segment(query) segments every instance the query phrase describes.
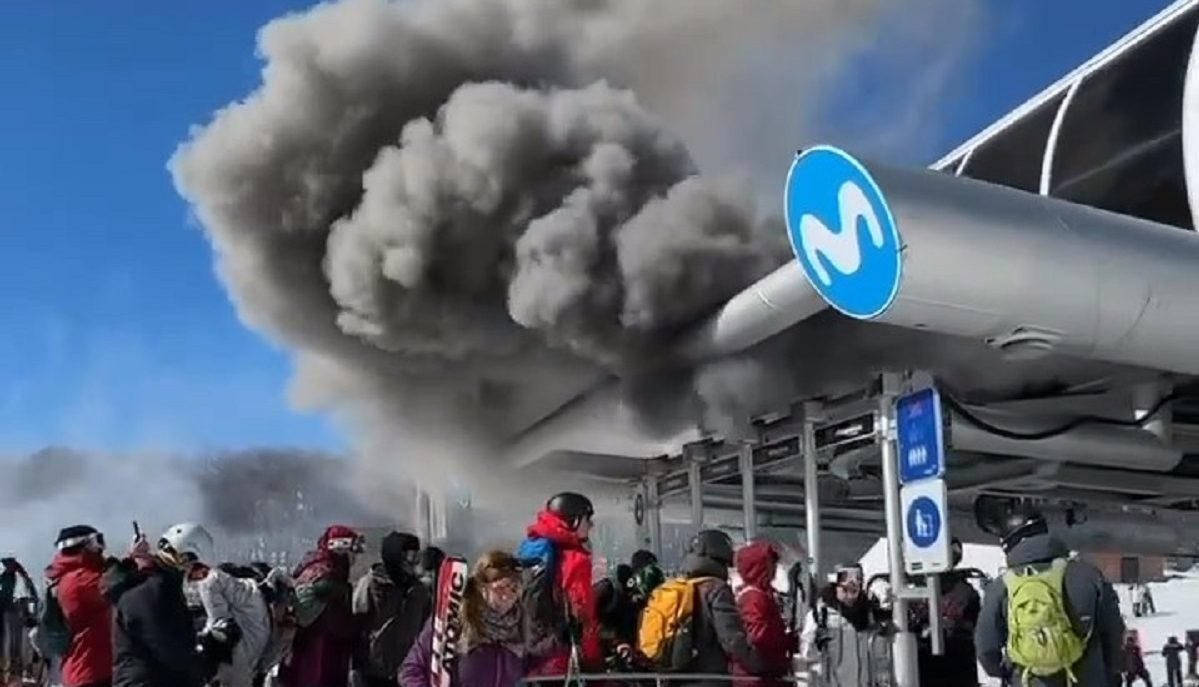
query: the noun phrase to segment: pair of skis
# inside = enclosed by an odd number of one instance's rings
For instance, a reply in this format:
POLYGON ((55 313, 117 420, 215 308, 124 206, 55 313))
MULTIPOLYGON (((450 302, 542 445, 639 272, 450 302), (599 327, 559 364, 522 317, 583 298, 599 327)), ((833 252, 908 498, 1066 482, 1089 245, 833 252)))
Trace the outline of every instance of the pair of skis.
MULTIPOLYGON (((430 667, 431 683, 434 687, 451 687, 456 670, 463 624, 461 611, 469 574, 467 561, 458 557, 449 557, 441 565, 436 582, 437 588, 434 609, 433 626, 432 658, 430 667)), ((572 636, 570 660, 566 682, 567 687, 582 685, 579 645, 577 639, 572 636)))
POLYGON ((437 588, 434 606, 432 656, 430 668, 432 687, 450 687, 455 675, 463 623, 461 611, 469 574, 467 562, 463 558, 449 557, 442 562, 436 581, 437 588))

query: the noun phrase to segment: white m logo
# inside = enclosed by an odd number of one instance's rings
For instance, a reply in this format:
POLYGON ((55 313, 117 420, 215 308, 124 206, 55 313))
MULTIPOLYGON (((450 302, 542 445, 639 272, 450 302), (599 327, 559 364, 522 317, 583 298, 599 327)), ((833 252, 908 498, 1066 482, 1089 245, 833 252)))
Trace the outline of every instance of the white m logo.
POLYGON ((862 262, 857 230, 859 218, 865 221, 872 242, 877 249, 883 247, 884 237, 880 221, 861 187, 851 181, 845 181, 840 188, 838 196, 840 214, 838 231, 833 231, 812 213, 803 215, 800 226, 805 254, 811 268, 825 286, 831 285, 832 279, 822 260, 817 259, 822 255, 842 274, 849 275, 857 272, 862 262))

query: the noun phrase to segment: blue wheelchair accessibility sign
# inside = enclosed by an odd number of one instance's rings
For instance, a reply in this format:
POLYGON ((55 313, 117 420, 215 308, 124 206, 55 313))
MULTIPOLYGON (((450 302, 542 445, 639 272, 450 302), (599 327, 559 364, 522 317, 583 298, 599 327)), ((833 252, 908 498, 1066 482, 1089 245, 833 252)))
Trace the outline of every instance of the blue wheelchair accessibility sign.
POLYGON ((937 505, 931 498, 922 496, 914 500, 908 510, 906 521, 907 535, 909 540, 918 548, 926 548, 933 545, 939 537, 942 525, 940 511, 937 505))
POLYGON ((793 252, 809 282, 831 306, 845 315, 859 319, 872 319, 881 315, 891 306, 898 292, 902 276, 901 241, 893 215, 879 186, 861 163, 839 148, 818 146, 803 151, 793 162, 787 178, 785 194, 785 217, 793 252))
POLYGON ((950 527, 946 485, 943 479, 930 479, 907 485, 902 488, 900 497, 903 516, 903 529, 902 533, 905 568, 909 574, 929 574, 946 571, 952 567, 950 527))

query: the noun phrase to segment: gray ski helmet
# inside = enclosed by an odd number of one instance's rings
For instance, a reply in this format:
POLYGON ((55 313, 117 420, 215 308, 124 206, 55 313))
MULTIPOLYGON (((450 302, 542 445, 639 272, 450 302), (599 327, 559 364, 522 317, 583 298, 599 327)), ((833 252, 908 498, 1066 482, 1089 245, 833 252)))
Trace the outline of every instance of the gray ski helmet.
POLYGON ((699 556, 706 557, 731 567, 734 563, 734 547, 731 538, 724 532, 717 530, 702 530, 690 541, 689 552, 699 556))
POLYGON ((585 496, 572 492, 563 492, 551 497, 547 502, 545 510, 559 516, 571 526, 576 528, 584 521, 593 517, 594 509, 591 501, 585 496))

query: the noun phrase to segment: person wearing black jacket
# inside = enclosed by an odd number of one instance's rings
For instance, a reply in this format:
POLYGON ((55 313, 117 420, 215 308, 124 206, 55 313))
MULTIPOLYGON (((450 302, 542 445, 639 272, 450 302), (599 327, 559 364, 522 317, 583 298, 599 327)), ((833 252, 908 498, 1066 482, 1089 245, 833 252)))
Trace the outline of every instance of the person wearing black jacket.
MULTIPOLYGON (((717 675, 730 675, 733 661, 751 674, 762 674, 766 667, 761 657, 750 643, 738 609, 736 598, 728 581, 730 568, 734 565, 734 547, 728 535, 718 530, 703 530, 690 541, 689 551, 683 559, 681 571, 685 578, 712 578, 699 583, 700 604, 694 625, 693 646, 695 658, 685 672, 692 674, 717 675)), ((712 685, 728 685, 726 681, 713 681, 712 685)))
POLYGON ((621 662, 627 663, 633 647, 637 642, 639 613, 630 596, 628 585, 632 577, 632 568, 626 564, 619 564, 616 569, 615 576, 604 578, 594 584, 597 617, 600 624, 601 643, 606 662, 625 669, 632 668, 628 665, 620 665, 621 662))
POLYGON ((1161 652, 1165 659, 1166 665, 1168 687, 1182 687, 1183 683, 1182 665, 1181 656, 1185 651, 1184 647, 1176 636, 1170 636, 1167 642, 1162 648, 1161 652))
POLYGON ((201 687, 214 676, 220 663, 228 661, 241 634, 235 624, 227 621, 217 624, 210 633, 197 637, 184 592, 184 581, 187 571, 203 557, 204 539, 211 548, 211 537, 198 525, 178 525, 166 532, 152 555, 143 540, 128 559, 110 561, 101 582, 105 595, 113 606, 113 640, 114 656, 113 687, 201 687))
POLYGON ((940 656, 933 655, 928 602, 915 602, 911 607, 911 628, 920 634, 918 659, 921 687, 976 687, 978 683, 978 671, 974 641, 974 634, 981 608, 981 597, 969 581, 968 573, 957 569, 962 559, 962 543, 955 538, 952 542, 952 569, 940 575, 941 589, 940 607, 941 627, 944 638, 944 653, 940 656))

